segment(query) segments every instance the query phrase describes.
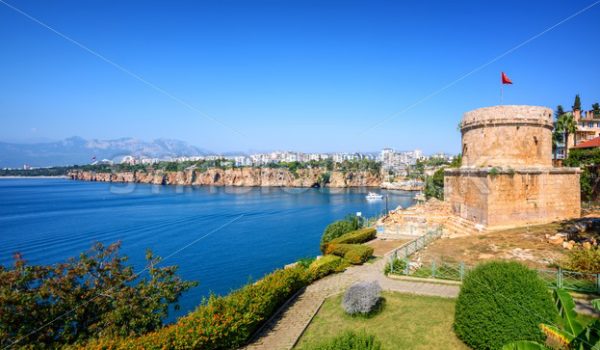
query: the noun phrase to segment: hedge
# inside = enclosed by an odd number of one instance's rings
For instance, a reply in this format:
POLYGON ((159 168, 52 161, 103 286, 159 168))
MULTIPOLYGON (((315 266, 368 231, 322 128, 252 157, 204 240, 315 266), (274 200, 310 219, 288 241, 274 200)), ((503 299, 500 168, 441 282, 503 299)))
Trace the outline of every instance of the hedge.
POLYGON ((454 328, 457 336, 473 349, 501 349, 504 344, 520 340, 527 340, 543 342, 545 337, 540 330, 539 324, 544 323, 554 324, 557 314, 550 293, 544 281, 540 279, 536 272, 516 262, 491 262, 480 265, 467 274, 460 291, 456 304, 454 328))
POLYGON ((349 250, 343 257, 352 264, 357 265, 363 264, 365 262, 371 257, 374 251, 373 247, 362 245, 353 245, 352 249, 349 250))
MULTIPOLYGON (((255 283, 246 286, 224 297, 212 296, 205 301, 194 311, 180 319, 174 324, 137 338, 109 339, 102 339, 93 341, 81 348, 90 349, 192 349, 229 349, 238 348, 246 343, 257 329, 287 300, 295 293, 310 282, 314 277, 303 266, 296 266, 291 268, 277 270, 255 283)), ((321 273, 321 269, 314 271, 321 273)))
POLYGON ((371 240, 376 238, 376 228, 366 228, 350 232, 330 241, 329 244, 352 244, 363 243, 371 240))
POLYGON ((329 254, 329 245, 346 244, 354 244, 363 243, 371 240, 376 237, 376 228, 365 228, 349 232, 343 235, 328 242, 321 243, 321 251, 325 254, 329 254))
POLYGON ((313 280, 316 280, 335 272, 341 272, 347 267, 347 263, 343 261, 343 259, 338 256, 334 255, 325 255, 319 259, 314 261, 310 266, 308 270, 310 275, 313 280))
POLYGON ((353 264, 361 264, 365 262, 373 255, 374 249, 371 247, 358 244, 328 244, 326 250, 325 254, 331 254, 339 256, 344 258, 353 264))

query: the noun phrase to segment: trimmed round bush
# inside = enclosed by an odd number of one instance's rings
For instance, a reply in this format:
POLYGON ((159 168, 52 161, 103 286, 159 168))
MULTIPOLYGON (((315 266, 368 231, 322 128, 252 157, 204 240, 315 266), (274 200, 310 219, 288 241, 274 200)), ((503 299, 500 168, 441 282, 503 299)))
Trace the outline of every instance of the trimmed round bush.
POLYGON ((347 261, 354 265, 359 265, 365 263, 372 255, 374 251, 373 247, 363 245, 353 244, 351 249, 347 251, 344 257, 347 261))
POLYGON ((474 349, 501 349, 504 344, 520 340, 529 340, 543 342, 545 338, 538 325, 542 323, 554 323, 557 315, 549 290, 544 281, 540 279, 536 272, 516 262, 491 262, 480 265, 467 274, 460 291, 456 305, 454 329, 457 336, 474 349))
POLYGON ((361 314, 365 315, 371 313, 375 309, 381 298, 381 288, 376 280, 369 282, 358 282, 349 287, 344 296, 342 301, 342 305, 346 313, 353 315, 356 314, 361 314))
POLYGON ((333 255, 326 255, 312 262, 308 269, 309 274, 312 280, 317 280, 335 272, 340 272, 344 270, 347 265, 340 257, 333 255))

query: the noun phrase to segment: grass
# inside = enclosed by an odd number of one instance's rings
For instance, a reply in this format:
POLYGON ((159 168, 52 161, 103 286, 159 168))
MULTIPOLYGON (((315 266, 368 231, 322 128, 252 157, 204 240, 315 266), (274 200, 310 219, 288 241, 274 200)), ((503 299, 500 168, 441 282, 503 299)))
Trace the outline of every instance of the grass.
POLYGON ((327 299, 301 338, 296 349, 309 350, 321 342, 347 330, 359 331, 364 330, 369 334, 374 335, 382 344, 384 349, 390 350, 397 349, 469 349, 454 334, 452 327, 454 316, 455 299, 449 299, 387 292, 383 294, 385 301, 383 309, 378 313, 370 317, 355 317, 345 314, 341 306, 341 295, 327 299))

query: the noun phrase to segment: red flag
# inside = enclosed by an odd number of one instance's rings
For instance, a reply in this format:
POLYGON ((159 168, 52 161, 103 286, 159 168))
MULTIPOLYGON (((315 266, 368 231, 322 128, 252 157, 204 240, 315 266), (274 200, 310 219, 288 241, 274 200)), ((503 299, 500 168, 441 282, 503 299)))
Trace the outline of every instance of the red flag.
POLYGON ((502 85, 503 84, 513 84, 512 82, 503 71, 501 74, 502 85))

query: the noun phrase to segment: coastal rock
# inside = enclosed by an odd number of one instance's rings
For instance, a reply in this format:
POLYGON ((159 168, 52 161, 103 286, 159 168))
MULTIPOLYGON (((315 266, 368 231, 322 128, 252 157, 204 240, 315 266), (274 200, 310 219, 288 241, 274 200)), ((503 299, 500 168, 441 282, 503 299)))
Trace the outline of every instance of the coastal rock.
POLYGON ((77 170, 69 172, 68 176, 72 179, 86 181, 143 183, 159 185, 189 185, 212 186, 237 186, 260 187, 321 187, 323 178, 329 175, 329 182, 324 186, 335 188, 358 187, 378 187, 382 184, 380 174, 367 171, 348 172, 328 171, 324 169, 317 168, 299 169, 293 172, 283 168, 256 168, 244 167, 228 169, 214 168, 205 170, 193 169, 187 169, 183 171, 143 170, 132 172, 108 172, 104 173, 77 170))

